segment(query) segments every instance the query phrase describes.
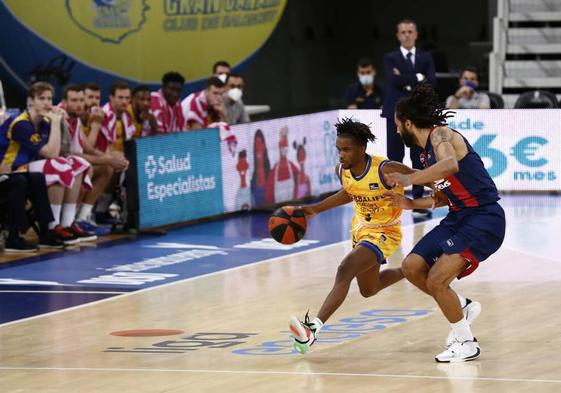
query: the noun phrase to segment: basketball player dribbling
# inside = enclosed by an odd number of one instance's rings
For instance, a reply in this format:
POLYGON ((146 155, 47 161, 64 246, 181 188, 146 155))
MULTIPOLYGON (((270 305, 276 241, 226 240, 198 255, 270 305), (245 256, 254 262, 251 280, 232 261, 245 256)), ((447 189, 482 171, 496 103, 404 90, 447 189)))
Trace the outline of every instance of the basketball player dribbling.
MULTIPOLYGON (((312 216, 326 210, 354 201, 355 213, 352 220, 351 232, 353 249, 345 257, 338 268, 334 284, 315 318, 310 321, 307 313, 303 322, 295 317, 291 318, 289 326, 294 336, 293 348, 304 355, 316 339, 316 335, 331 315, 341 306, 347 295, 352 280, 356 277, 360 292, 366 298, 403 279, 401 268, 380 270, 381 265, 386 263, 386 259, 396 251, 400 244, 402 236, 400 218, 402 209, 393 205, 383 197, 390 189, 383 179, 383 175, 395 172, 408 174, 413 171, 401 163, 389 161, 385 158, 366 154, 367 143, 376 139, 367 125, 346 118, 334 125, 337 133, 336 147, 339 153, 340 164, 335 169, 343 188, 335 194, 315 204, 300 207, 306 216, 312 216)), ((403 195, 403 189, 394 190, 403 195)))
POLYGON ((481 311, 481 305, 459 296, 449 285, 456 277, 460 278, 471 274, 481 262, 498 250, 504 240, 506 223, 503 209, 497 202, 499 198, 495 184, 486 170, 480 157, 460 133, 447 127, 446 120, 451 114, 443 109, 434 90, 429 85, 423 84, 416 87, 410 96, 402 99, 396 104, 395 123, 402 140, 407 146, 416 145, 422 148, 421 160, 426 168, 413 174, 393 173, 385 175, 386 182, 397 189, 398 193, 388 195, 394 206, 406 209, 425 208, 441 204, 431 197, 413 200, 405 198, 401 193, 402 188, 412 184, 425 184, 434 181, 436 189, 445 194, 444 204, 449 205, 449 213, 438 225, 421 239, 402 263, 403 273, 408 280, 420 289, 434 298, 452 327, 446 342, 446 350, 434 357, 437 362, 459 362, 472 360, 480 357, 480 347, 471 330, 470 324, 481 311))

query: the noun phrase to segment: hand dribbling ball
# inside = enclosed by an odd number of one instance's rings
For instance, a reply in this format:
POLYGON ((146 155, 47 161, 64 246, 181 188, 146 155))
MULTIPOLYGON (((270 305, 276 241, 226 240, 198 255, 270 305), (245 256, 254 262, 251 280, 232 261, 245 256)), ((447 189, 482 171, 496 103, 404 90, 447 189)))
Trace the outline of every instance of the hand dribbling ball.
POLYGON ((295 243, 305 236, 307 225, 307 221, 303 211, 292 206, 284 206, 274 211, 269 220, 268 225, 271 236, 278 242, 284 244, 291 244, 295 243))

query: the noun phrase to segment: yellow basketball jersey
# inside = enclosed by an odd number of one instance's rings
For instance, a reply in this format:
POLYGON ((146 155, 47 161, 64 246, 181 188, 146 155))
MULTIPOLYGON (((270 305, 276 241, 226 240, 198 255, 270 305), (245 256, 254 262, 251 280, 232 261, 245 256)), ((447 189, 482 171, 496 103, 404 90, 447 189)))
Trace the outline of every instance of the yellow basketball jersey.
MULTIPOLYGON (((386 158, 377 156, 368 156, 368 161, 367 166, 363 174, 357 177, 352 174, 350 170, 340 169, 340 175, 343 188, 354 201, 355 217, 367 226, 378 227, 398 225, 402 209, 391 205, 390 202, 385 200, 383 196, 388 190, 382 178, 381 169, 385 162, 389 162, 386 158)), ((403 189, 395 189, 393 191, 403 194, 403 189)))

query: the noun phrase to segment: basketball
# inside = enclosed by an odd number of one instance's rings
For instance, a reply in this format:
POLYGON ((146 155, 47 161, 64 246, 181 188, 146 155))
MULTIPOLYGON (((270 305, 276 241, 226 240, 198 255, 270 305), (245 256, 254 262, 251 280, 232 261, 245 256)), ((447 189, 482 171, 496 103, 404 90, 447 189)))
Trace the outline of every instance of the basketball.
POLYGON ((295 243, 305 236, 307 225, 307 221, 303 212, 292 206, 284 206, 274 211, 269 220, 268 225, 271 236, 278 242, 284 244, 291 244, 295 243))

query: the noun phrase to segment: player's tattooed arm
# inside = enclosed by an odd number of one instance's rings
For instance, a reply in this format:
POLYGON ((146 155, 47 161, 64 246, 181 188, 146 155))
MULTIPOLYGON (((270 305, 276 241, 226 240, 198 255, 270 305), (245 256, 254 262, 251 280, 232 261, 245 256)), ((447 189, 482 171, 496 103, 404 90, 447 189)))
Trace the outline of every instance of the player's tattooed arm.
POLYGON ((432 145, 434 149, 437 161, 441 161, 450 158, 457 161, 461 160, 468 152, 468 148, 463 138, 458 134, 449 128, 444 126, 435 129, 430 136, 432 145))
POLYGON ((452 144, 453 135, 451 130, 447 127, 437 127, 430 135, 432 145, 436 152, 442 143, 446 142, 452 144))

